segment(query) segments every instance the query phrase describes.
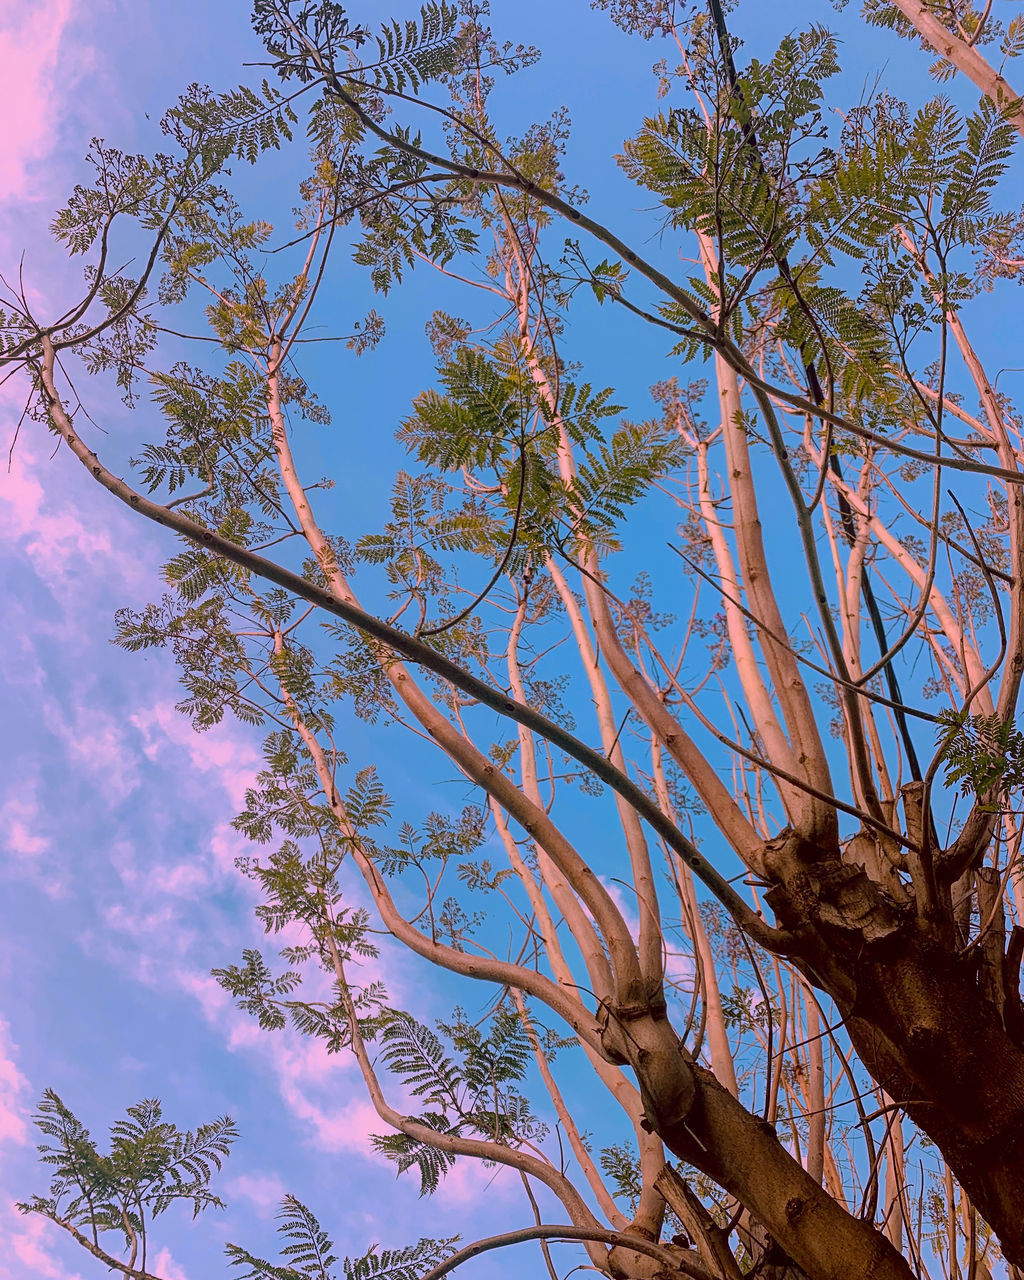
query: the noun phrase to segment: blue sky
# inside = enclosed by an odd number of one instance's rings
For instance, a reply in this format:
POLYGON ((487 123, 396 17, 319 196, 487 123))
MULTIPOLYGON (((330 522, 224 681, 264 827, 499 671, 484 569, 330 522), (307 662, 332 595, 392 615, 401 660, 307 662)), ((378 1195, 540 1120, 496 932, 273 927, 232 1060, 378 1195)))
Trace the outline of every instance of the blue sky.
MULTIPOLYGON (((21 1219, 8 1207, 13 1199, 43 1188, 27 1120, 42 1088, 52 1085, 97 1132, 139 1097, 159 1095, 174 1120, 188 1127, 227 1110, 243 1133, 221 1184, 231 1208, 195 1227, 167 1216, 165 1280, 200 1280, 219 1274, 225 1238, 259 1250, 269 1244, 272 1211, 284 1189, 309 1201, 348 1253, 425 1234, 480 1234, 526 1220, 527 1208, 515 1178, 485 1170, 460 1171, 431 1205, 418 1200, 415 1183, 369 1153, 365 1134, 377 1128, 348 1063, 290 1035, 260 1036, 214 984, 208 971, 262 941, 250 888, 232 867, 244 844, 228 825, 258 764, 258 737, 232 724, 197 738, 172 708, 178 696, 171 661, 162 655, 127 657, 109 644, 114 609, 156 597, 167 540, 118 509, 63 452, 52 458, 46 437, 25 429, 0 484, 0 592, 7 620, 0 709, 0 843, 0 1279, 86 1277, 99 1271, 36 1220, 21 1219)), ((0 0, 0 63, 15 116, 0 147, 0 263, 7 272, 25 250, 26 282, 42 316, 74 294, 74 275, 44 233, 50 214, 82 171, 80 157, 93 133, 131 150, 156 146, 155 119, 189 80, 226 88, 243 76, 238 64, 258 54, 241 4, 118 0, 0 0)), ((654 105, 647 73, 658 49, 622 37, 582 0, 493 2, 498 25, 515 17, 506 34, 552 51, 504 100, 510 132, 521 111, 534 119, 567 102, 575 124, 566 170, 590 190, 593 211, 650 231, 610 154, 654 105)), ((334 503, 346 529, 359 533, 380 519, 399 454, 391 433, 433 373, 421 326, 443 297, 427 275, 382 303, 356 274, 346 271, 333 286, 328 308, 345 326, 375 304, 389 324, 386 342, 338 380, 327 353, 309 364, 349 431, 345 471, 322 509, 329 524, 334 503)), ((637 418, 649 409, 646 387, 669 371, 645 335, 592 308, 575 319, 568 340, 594 380, 611 382, 637 418)), ((874 32, 867 43, 854 14, 807 1, 794 7, 743 3, 732 20, 755 48, 797 23, 843 21, 850 65, 840 96, 853 100, 883 47, 906 59, 910 52, 874 32)), ((423 1015, 424 972, 398 949, 384 948, 381 964, 396 997, 415 992, 423 1015)), ((115 398, 104 390, 89 407, 113 433, 112 450, 131 451, 117 431, 128 423, 115 398)), ((391 778, 431 807, 429 772, 393 759, 391 778)), ((0 400, 6 449, 17 420, 19 387, 8 384, 0 400)), ((351 728, 353 760, 373 754, 381 740, 358 723, 351 728)), ((332 470, 330 438, 310 444, 332 470)), ((923 82, 923 58, 898 78, 923 82)), ((439 987, 434 1013, 446 1013, 450 1002, 439 987)), ((497 1262, 479 1265, 479 1275, 502 1273, 497 1262)), ((648 249, 672 263, 671 244, 648 249)))

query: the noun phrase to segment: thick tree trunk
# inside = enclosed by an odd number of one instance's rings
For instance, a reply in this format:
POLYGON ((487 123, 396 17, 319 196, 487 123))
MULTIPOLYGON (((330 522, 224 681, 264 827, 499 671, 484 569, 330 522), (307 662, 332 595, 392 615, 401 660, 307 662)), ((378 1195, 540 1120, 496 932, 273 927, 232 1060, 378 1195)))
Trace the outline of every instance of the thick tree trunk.
POLYGON ((857 999, 849 1010, 841 1007, 851 1039, 867 1069, 924 1133, 935 1142, 979 1213, 998 1235, 1007 1260, 1024 1266, 1024 1049, 1008 1034, 995 1007, 979 987, 976 957, 951 957, 936 945, 916 946, 907 957, 886 959, 882 954, 857 967, 857 999))
POLYGON ((979 1213, 996 1233, 1008 1260, 1024 1266, 1024 1040, 1020 1033, 1020 1002, 1016 975, 1004 959, 1001 931, 992 929, 966 948, 952 919, 921 921, 911 906, 897 906, 858 868, 830 862, 798 867, 791 839, 778 839, 772 853, 783 884, 765 895, 782 924, 800 936, 801 955, 790 957, 808 978, 834 998, 856 1051, 874 1079, 938 1147, 979 1213))
POLYGON ((772 1125, 753 1115, 720 1084, 711 1072, 695 1064, 681 1048, 676 1033, 665 1017, 649 1016, 628 1021, 620 1041, 637 1076, 649 1124, 675 1156, 700 1169, 743 1205, 765 1227, 782 1262, 790 1259, 811 1280, 910 1280, 912 1273, 907 1263, 880 1231, 850 1214, 836 1202, 784 1147, 772 1125))

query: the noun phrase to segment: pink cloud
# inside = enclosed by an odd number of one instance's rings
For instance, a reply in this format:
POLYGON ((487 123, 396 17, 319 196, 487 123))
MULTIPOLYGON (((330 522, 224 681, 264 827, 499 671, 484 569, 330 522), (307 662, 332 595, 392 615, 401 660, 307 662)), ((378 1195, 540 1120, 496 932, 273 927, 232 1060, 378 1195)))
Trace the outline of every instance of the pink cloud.
POLYGON ((175 1261, 167 1247, 162 1247, 149 1267, 164 1280, 188 1280, 185 1270, 175 1261))
MULTIPOLYGON (((83 562, 92 567, 102 565, 125 582, 140 585, 145 567, 137 555, 128 556, 123 539, 115 536, 116 524, 106 518, 107 507, 103 506, 104 518, 84 520, 71 505, 61 504, 56 497, 62 490, 60 470, 74 460, 68 458, 52 462, 36 453, 22 430, 9 464, 0 476, 0 536, 4 541, 22 544, 40 581, 56 594, 80 580, 83 562), (52 472, 44 481, 39 477, 45 467, 52 472)), ((27 389, 19 383, 6 389, 3 399, 10 437, 21 410, 27 389)))
MULTIPOLYGON (((39 1277, 43 1280, 81 1280, 80 1275, 69 1273, 51 1251, 49 1244, 58 1234, 56 1228, 37 1215, 21 1216, 12 1202, 12 1198, 0 1191, 0 1280, 23 1280, 28 1276, 39 1277)), ((0 1143, 27 1147, 29 1140, 26 1113, 30 1084, 15 1062, 17 1047, 12 1041, 7 1023, 0 1019, 0 1143)))
MULTIPOLYGON (((286 1032, 283 1037, 278 1037, 266 1043, 275 1045, 271 1058, 273 1066, 281 1078, 293 1082, 301 1081, 313 1085, 322 1085, 335 1082, 339 1074, 352 1070, 353 1060, 349 1055, 330 1054, 322 1041, 286 1032)), ((316 999, 315 993, 307 992, 307 998, 316 999)))
POLYGON ((174 939, 174 948, 183 952, 187 950, 192 935, 184 935, 173 904, 164 904, 148 912, 132 904, 117 902, 103 910, 103 922, 112 929, 137 939, 146 939, 157 937, 174 939))
MULTIPOLYGON (((365 1095, 351 1054, 329 1054, 321 1041, 302 1036, 291 1028, 269 1034, 261 1030, 255 1020, 238 1012, 223 989, 209 976, 178 970, 173 977, 177 985, 196 999, 207 1022, 223 1033, 229 1051, 250 1054, 263 1061, 274 1076, 280 1096, 290 1114, 303 1126, 315 1148, 332 1153, 345 1152, 375 1158, 368 1136, 385 1128, 365 1095), (340 1088, 352 1096, 342 1107, 324 1105, 316 1098, 317 1093, 335 1094, 340 1088)), ((318 998, 314 988, 305 992, 306 998, 318 998)))
POLYGON ((485 1167, 479 1159, 461 1158, 445 1178, 443 1194, 446 1208, 453 1206, 478 1207, 485 1197, 492 1202, 496 1198, 507 1199, 510 1195, 522 1193, 522 1185, 517 1172, 505 1166, 485 1167))
MULTIPOLYGON (((161 962, 155 956, 142 955, 137 960, 136 977, 152 986, 172 985, 195 998, 206 1022, 220 1032, 229 1051, 243 1053, 263 1063, 270 1071, 286 1109, 306 1132, 312 1145, 325 1152, 349 1152, 375 1159, 368 1136, 385 1128, 366 1098, 351 1054, 329 1054, 321 1041, 302 1036, 291 1027, 271 1033, 262 1031, 255 1020, 237 1010, 229 996, 211 976, 161 962), (350 1094, 350 1100, 341 1107, 325 1105, 316 1099, 319 1094, 336 1094, 339 1089, 350 1094)), ((317 998, 315 978, 304 995, 312 1000, 317 998)), ((280 1199, 276 1185, 273 1193, 280 1199)), ((255 1184, 247 1189, 255 1192, 255 1184)))
POLYGON ((195 998, 205 1019, 213 1025, 222 1026, 234 1015, 240 1023, 244 1021, 243 1016, 235 1011, 228 994, 211 975, 178 970, 175 976, 176 984, 184 991, 195 998))
POLYGON ((71 760, 80 770, 92 776, 110 805, 120 804, 138 787, 139 781, 136 755, 120 717, 112 715, 82 690, 77 693, 74 705, 67 709, 54 699, 47 699, 43 708, 46 723, 60 736, 71 760))
POLYGON ((20 439, 0 488, 0 499, 6 506, 5 537, 11 539, 26 539, 28 552, 41 576, 52 582, 62 580, 68 573, 69 550, 91 557, 106 556, 113 549, 109 533, 103 529, 88 529, 68 508, 57 513, 47 513, 48 496, 35 473, 35 458, 20 439))
POLYGON ((31 860, 36 859, 50 847, 50 839, 40 834, 38 829, 42 813, 37 797, 37 784, 33 782, 21 785, 13 791, 0 809, 0 826, 7 849, 18 857, 31 860))
POLYGON ((382 1122, 369 1102, 357 1097, 343 1107, 326 1109, 316 1103, 292 1081, 287 1078, 281 1081, 281 1096, 294 1117, 306 1125, 312 1145, 320 1150, 333 1154, 344 1152, 374 1159, 374 1153, 370 1143, 370 1135, 387 1131, 387 1126, 382 1122))
POLYGON ((210 850, 215 867, 223 874, 235 874, 235 860, 240 856, 252 853, 253 848, 252 843, 227 823, 221 823, 214 830, 210 840, 210 850))
POLYGON ((225 1196, 244 1199, 252 1204, 260 1217, 269 1217, 277 1210, 286 1192, 286 1187, 276 1175, 258 1174, 246 1174, 235 1177, 225 1184, 225 1196))
POLYGON ((191 765, 205 773, 213 773, 230 798, 233 805, 240 807, 243 801, 246 787, 251 786, 262 761, 248 736, 242 736, 229 724, 217 725, 200 735, 170 702, 161 702, 132 716, 131 722, 142 736, 144 753, 151 760, 156 760, 170 744, 186 752, 191 765))
POLYGON ((0 15, 0 63, 4 68, 7 119, 0 135, 0 199, 20 199, 29 192, 31 166, 52 150, 55 130, 54 93, 58 51, 72 11, 72 0, 36 0, 30 4, 8 4, 0 15))
MULTIPOLYGON (((134 844, 124 841, 115 842, 110 846, 109 861, 117 872, 123 885, 132 891, 133 900, 143 895, 146 899, 165 897, 175 899, 182 903, 208 900, 211 885, 230 880, 234 889, 243 889, 249 886, 235 870, 235 860, 240 854, 251 851, 250 844, 226 823, 221 823, 214 830, 205 851, 201 844, 180 861, 153 863, 151 849, 137 850, 134 844)), ((283 937, 282 946, 291 939, 283 937)))
POLYGON ((176 897, 198 897, 198 891, 207 887, 210 882, 210 877, 206 869, 193 863, 184 862, 175 865, 155 867, 150 878, 150 884, 153 890, 176 897))
POLYGON ((16 1048, 10 1037, 8 1025, 0 1019, 0 1143, 12 1143, 26 1146, 28 1141, 27 1127, 24 1115, 25 1096, 29 1088, 29 1082, 19 1070, 14 1060, 16 1048))
POLYGON ((58 1229, 38 1215, 21 1216, 12 1204, 0 1222, 0 1245, 6 1246, 3 1250, 4 1260, 0 1262, 0 1280, 24 1280, 28 1276, 45 1278, 45 1280, 83 1280, 79 1274, 67 1271, 61 1262, 51 1253, 48 1242, 58 1237, 58 1229))

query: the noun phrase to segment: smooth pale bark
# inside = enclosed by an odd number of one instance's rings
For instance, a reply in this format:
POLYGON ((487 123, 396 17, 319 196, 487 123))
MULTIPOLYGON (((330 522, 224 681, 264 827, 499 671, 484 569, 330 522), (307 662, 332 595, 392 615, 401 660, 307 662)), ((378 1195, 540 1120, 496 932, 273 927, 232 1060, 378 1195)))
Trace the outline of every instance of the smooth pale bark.
POLYGON ((1021 96, 1009 83, 1002 74, 995 70, 980 52, 946 27, 921 0, 891 0, 892 4, 913 26, 939 56, 946 59, 958 70, 964 73, 986 97, 1004 113, 1005 118, 1024 136, 1024 112, 1021 108, 1021 96))
POLYGON ((928 584, 926 569, 903 544, 883 519, 873 511, 860 493, 850 485, 831 475, 830 484, 845 497, 855 514, 866 521, 872 537, 881 545, 919 590, 927 589, 927 604, 939 623, 946 638, 964 662, 966 682, 982 685, 976 697, 976 709, 990 715, 995 708, 988 685, 984 680, 986 669, 981 657, 959 622, 954 609, 936 583, 928 584))
POLYGON ((123 1276, 128 1280, 163 1280, 158 1274, 148 1269, 136 1268, 114 1257, 101 1248, 71 1222, 60 1218, 53 1220, 80 1246, 94 1257, 103 1262, 109 1270, 123 1276))
POLYGON ((808 1127, 808 1144, 806 1164, 808 1174, 820 1184, 823 1180, 825 1164, 826 1122, 824 1075, 824 1061, 821 1024, 816 1000, 812 992, 806 990, 802 993, 806 1014, 806 1050, 808 1085, 807 1093, 808 1127))
MULTIPOLYGON (((307 48, 329 91, 357 117, 368 131, 398 151, 472 183, 499 191, 506 189, 520 192, 603 244, 674 303, 693 323, 693 328, 677 330, 687 336, 697 333, 728 363, 753 391, 778 400, 800 413, 830 424, 869 444, 885 447, 898 455, 931 465, 936 461, 935 453, 926 453, 863 425, 857 418, 850 418, 807 399, 804 395, 764 380, 737 345, 718 332, 713 319, 694 302, 689 292, 611 231, 609 227, 584 213, 570 201, 515 172, 479 168, 430 151, 407 137, 387 131, 346 89, 341 79, 310 42, 295 29, 295 34, 307 48)), ((1007 479, 1018 484, 1020 474, 968 459, 956 462, 958 471, 1007 479)))
MULTIPOLYGON (((621 796, 616 796, 617 812, 623 831, 639 908, 639 962, 642 975, 652 991, 659 988, 663 976, 663 942, 655 883, 647 843, 638 814, 621 796)), ((578 609, 552 559, 549 555, 545 565, 567 610, 591 689, 604 752, 615 766, 625 773, 625 762, 620 743, 609 691, 578 609)), ((559 462, 564 478, 571 479, 574 472, 567 438, 559 412, 558 400, 539 357, 529 322, 528 297, 529 270, 516 250, 519 269, 519 287, 510 289, 511 299, 517 306, 521 342, 530 376, 559 433, 559 462)), ((510 235, 510 244, 516 249, 517 237, 510 235)))
POLYGON ((463 1262, 486 1252, 529 1240, 564 1239, 584 1242, 599 1241, 614 1246, 613 1253, 622 1256, 637 1252, 659 1264, 649 1272, 658 1276, 678 1273, 693 1280, 717 1280, 713 1272, 707 1270, 685 1252, 655 1244, 635 1235, 593 1229, 547 1225, 542 1225, 517 1230, 481 1240, 463 1248, 423 1276, 421 1280, 440 1280, 463 1262))
MULTIPOLYGON (((640 955, 644 976, 655 988, 662 982, 664 941, 655 882, 648 845, 639 817, 633 808, 617 797, 617 810, 633 875, 633 886, 636 891, 641 940, 640 955)), ((568 616, 573 634, 590 687, 604 753, 618 767, 625 772, 626 766, 610 692, 578 604, 557 564, 549 557, 545 565, 568 616)))
MULTIPOLYGON (((765 745, 766 752, 775 763, 794 774, 802 773, 801 766, 780 724, 767 687, 763 679, 745 616, 739 607, 742 589, 730 548, 711 493, 708 447, 698 440, 696 447, 698 469, 700 514, 712 548, 722 590, 722 599, 735 668, 755 726, 765 745)), ((798 824, 810 801, 806 794, 780 783, 780 794, 787 810, 798 824)))
POLYGON ((531 1046, 536 1064, 561 1126, 567 1136, 573 1153, 601 1210, 616 1230, 625 1230, 628 1225, 628 1219, 617 1206, 596 1166, 562 1093, 555 1080, 549 1062, 538 1039, 521 994, 517 989, 513 988, 511 993, 531 1046))
MULTIPOLYGON (((147 498, 109 470, 79 436, 56 390, 53 373, 56 348, 45 334, 39 373, 46 404, 54 428, 94 479, 127 507, 205 549, 341 619, 387 651, 389 672, 400 669, 395 681, 408 680, 397 654, 410 658, 501 715, 538 732, 627 799, 715 895, 746 935, 772 950, 790 941, 758 915, 646 794, 602 755, 538 712, 512 699, 417 639, 361 608, 352 593, 336 595, 243 545, 239 545, 176 510, 147 498)), ((446 742, 453 730, 457 738, 452 754, 457 763, 464 746, 486 780, 480 784, 491 794, 509 797, 509 810, 530 834, 553 831, 558 844, 565 842, 546 816, 534 815, 530 806, 524 811, 522 793, 486 760, 481 770, 479 754, 443 715, 439 717, 437 738, 446 742)), ((616 942, 629 937, 628 930, 596 875, 573 851, 570 856, 583 881, 576 889, 598 920, 606 913, 616 942), (588 892, 597 899, 597 910, 587 899, 588 892)), ((636 965, 635 949, 625 942, 627 964, 636 965)))
MULTIPOLYGON (((769 568, 742 407, 737 367, 716 351, 715 370, 726 464, 726 485, 729 492, 740 577, 754 614, 764 625, 759 638, 793 748, 776 762, 784 767, 786 758, 793 757, 807 782, 822 792, 832 790, 830 771, 811 702, 788 637, 769 568)), ((810 840, 828 842, 835 835, 835 812, 808 797, 800 797, 798 825, 810 840)), ((706 236, 697 236, 707 283, 714 288, 718 265, 715 249, 706 236)), ((771 721, 766 719, 765 730, 771 734, 771 721)))
MULTIPOLYGON (((536 837, 592 914, 608 948, 616 978, 628 991, 640 985, 640 973, 630 933, 611 897, 594 872, 553 823, 543 807, 531 802, 437 707, 410 674, 405 664, 390 655, 380 664, 396 694, 430 736, 434 738, 471 779, 491 795, 532 835, 536 837)), ((281 348, 277 343, 272 344, 268 377, 268 411, 271 417, 273 441, 284 483, 306 540, 326 577, 331 592, 339 601, 358 603, 338 564, 329 542, 317 524, 305 490, 297 474, 280 405, 279 386, 281 348)))
MULTIPOLYGON (((585 544, 579 549, 583 570, 583 590, 596 640, 619 686, 641 716, 659 736, 673 757, 689 778, 738 853, 750 866, 757 866, 761 841, 707 759, 681 725, 671 714, 623 649, 603 590, 601 565, 591 546, 585 544)), ((575 479, 576 469, 570 438, 559 412, 558 400, 541 362, 534 353, 527 353, 527 363, 534 386, 547 404, 553 426, 558 432, 557 458, 560 477, 568 486, 575 479)), ((531 341, 520 303, 520 335, 524 342, 531 341)))
POLYGON ((281 693, 295 728, 312 759, 327 803, 352 856, 366 883, 382 920, 391 933, 413 951, 439 966, 460 974, 512 986, 535 996, 565 1020, 583 1041, 599 1052, 601 1048, 600 1032, 575 994, 577 985, 568 980, 555 983, 541 974, 510 962, 470 955, 429 938, 401 915, 385 883, 365 851, 357 831, 352 827, 343 801, 335 789, 330 760, 316 736, 306 723, 289 691, 282 684, 281 693))
MULTIPOLYGON (((569 926, 572 938, 581 951, 593 991, 601 1000, 614 995, 614 977, 597 933, 568 882, 540 842, 534 841, 542 881, 551 894, 557 908, 569 926)), ((538 779, 534 736, 524 726, 518 725, 523 792, 539 808, 543 808, 538 779)), ((517 612, 508 640, 507 665, 510 684, 515 699, 525 704, 527 700, 518 662, 518 642, 526 611, 525 597, 517 612)), ((503 841, 522 881, 527 885, 532 901, 541 896, 532 894, 533 877, 521 863, 512 837, 492 800, 497 821, 503 825, 503 841)), ((557 946, 554 927, 541 901, 536 904, 548 929, 549 948, 557 946)))
MULTIPOLYGON (((344 805, 334 788, 326 753, 304 720, 288 690, 282 686, 281 694, 296 727, 315 763, 325 795, 370 890, 384 923, 401 942, 447 969, 470 976, 485 976, 465 968, 465 956, 427 938, 401 917, 348 820, 344 805)), ((505 964, 505 983, 512 991, 526 1025, 545 1083, 590 1185, 614 1223, 617 1212, 563 1102, 526 1015, 520 991, 531 993, 544 1001, 552 989, 536 984, 536 975, 505 964)), ((580 1043, 596 1070, 637 1127, 641 1151, 659 1170, 664 1161, 661 1145, 654 1136, 639 1129, 642 1114, 639 1095, 614 1067, 602 1060, 595 1046, 599 1043, 582 1034, 580 1043)), ((568 990, 577 990, 555 941, 550 954, 559 984, 568 990)), ((419 1125, 414 1135, 430 1143, 430 1131, 419 1125)), ((381 1117, 391 1124, 392 1109, 379 1110, 381 1117)), ((565 1017, 568 1009, 556 1007, 549 998, 545 1002, 565 1017)), ((660 1211, 649 1212, 655 1226, 660 1225, 660 1211)), ((649 1195, 654 1195, 652 1177, 649 1195)), ((543 901, 535 904, 543 910, 543 901)), ((280 635, 276 643, 280 652, 280 635)))
MULTIPOLYGON (((692 878, 687 867, 671 854, 684 912, 684 926, 690 934, 695 949, 695 962, 700 968, 705 1006, 706 1036, 714 1074, 732 1096, 738 1099, 739 1091, 732 1049, 728 1036, 713 950, 702 920, 692 878)), ((660 743, 653 735, 651 741, 652 773, 659 802, 666 813, 675 818, 664 768, 660 743)))

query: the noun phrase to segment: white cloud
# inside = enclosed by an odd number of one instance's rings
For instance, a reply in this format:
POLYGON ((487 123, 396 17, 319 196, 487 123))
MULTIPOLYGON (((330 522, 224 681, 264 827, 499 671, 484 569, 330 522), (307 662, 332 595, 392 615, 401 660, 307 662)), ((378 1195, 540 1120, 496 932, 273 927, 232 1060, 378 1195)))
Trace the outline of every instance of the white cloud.
POLYGON ((225 1185, 224 1192, 227 1197, 244 1199, 252 1205, 260 1217, 269 1217, 277 1210, 286 1192, 286 1188, 282 1181, 274 1174, 243 1174, 230 1179, 225 1185))

